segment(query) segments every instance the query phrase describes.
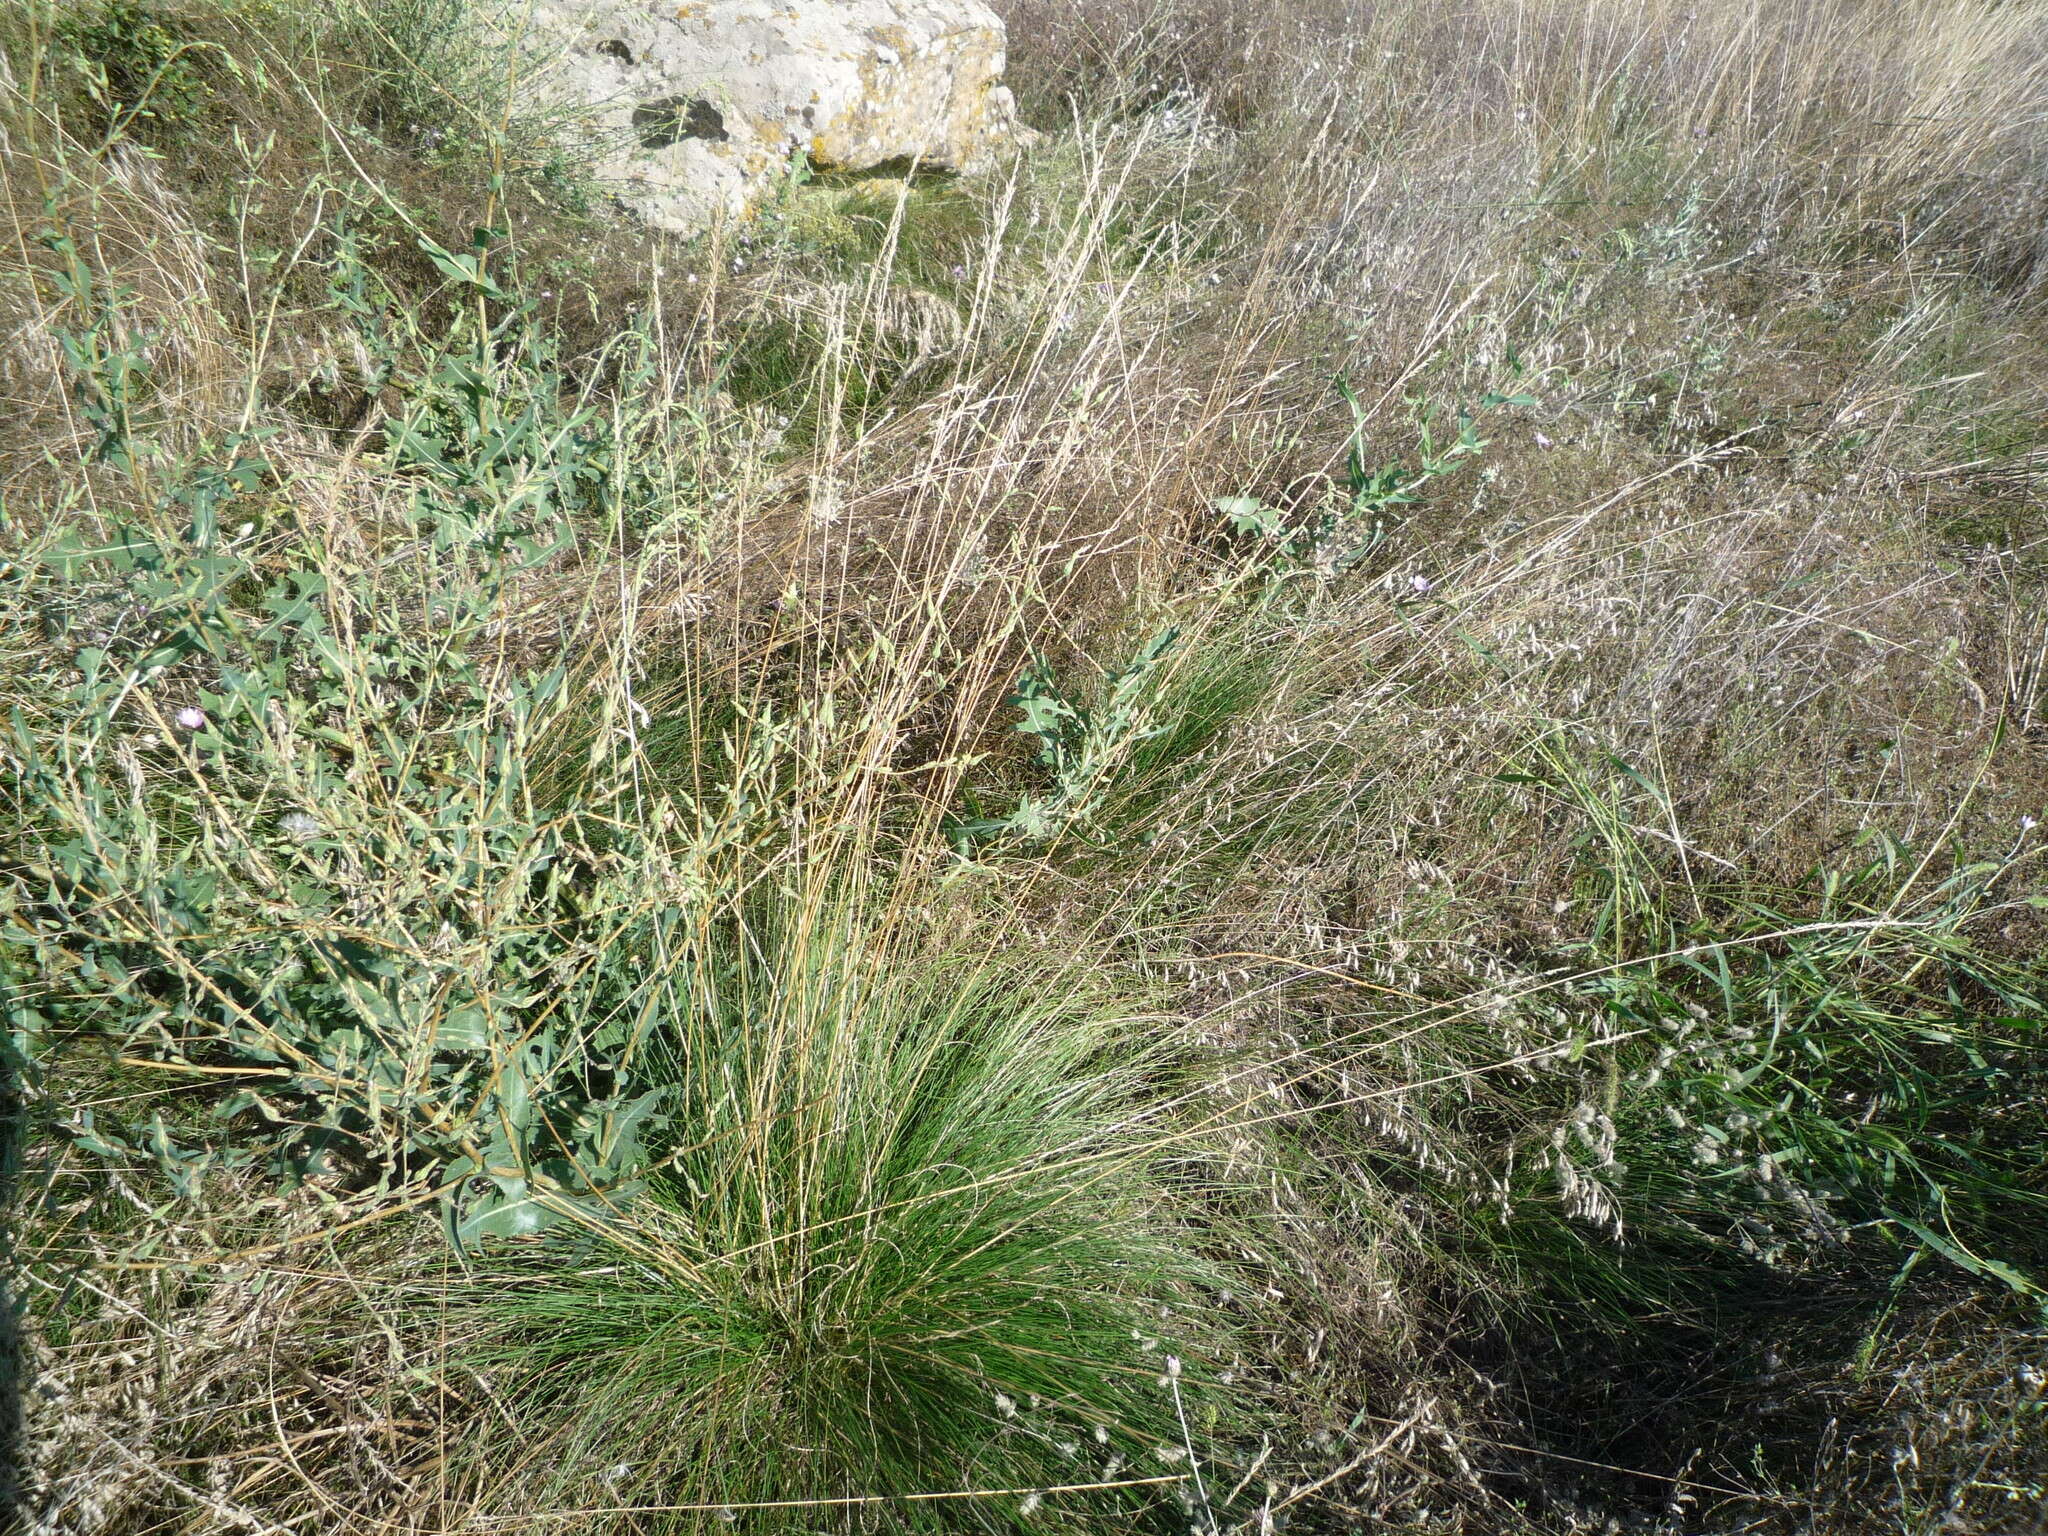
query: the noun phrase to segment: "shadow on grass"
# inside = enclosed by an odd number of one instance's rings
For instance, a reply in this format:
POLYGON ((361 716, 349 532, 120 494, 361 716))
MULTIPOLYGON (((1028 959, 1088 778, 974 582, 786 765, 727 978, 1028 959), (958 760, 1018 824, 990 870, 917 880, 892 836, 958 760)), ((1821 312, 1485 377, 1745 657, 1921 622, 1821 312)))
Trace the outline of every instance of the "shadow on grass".
POLYGON ((20 1324, 22 1300, 17 1292, 16 1209, 29 1109, 21 1065, 11 1049, 0 1041, 0 1526, 12 1526, 23 1514, 20 1470, 26 1459, 23 1404, 29 1370, 20 1324))

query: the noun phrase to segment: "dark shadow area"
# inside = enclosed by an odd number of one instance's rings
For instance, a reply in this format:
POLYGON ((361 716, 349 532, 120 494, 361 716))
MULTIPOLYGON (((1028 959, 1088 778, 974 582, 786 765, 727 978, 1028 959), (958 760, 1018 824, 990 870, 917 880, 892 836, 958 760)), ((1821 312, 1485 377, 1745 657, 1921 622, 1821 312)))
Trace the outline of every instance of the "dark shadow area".
POLYGON ((634 109, 631 124, 645 148, 668 147, 690 138, 723 143, 729 139, 721 113, 707 101, 683 96, 673 96, 643 103, 634 109))
POLYGON ((858 169, 848 169, 827 164, 813 165, 813 183, 821 187, 856 187, 879 180, 900 180, 909 182, 915 189, 958 181, 958 173, 949 167, 935 165, 915 156, 903 155, 889 158, 858 169))
POLYGON ((18 1258, 16 1250, 17 1210, 29 1110, 23 1066, 6 1042, 0 1040, 0 1529, 16 1529, 22 1514, 21 1473, 27 1454, 23 1409, 29 1366, 20 1323, 23 1300, 15 1287, 18 1258))

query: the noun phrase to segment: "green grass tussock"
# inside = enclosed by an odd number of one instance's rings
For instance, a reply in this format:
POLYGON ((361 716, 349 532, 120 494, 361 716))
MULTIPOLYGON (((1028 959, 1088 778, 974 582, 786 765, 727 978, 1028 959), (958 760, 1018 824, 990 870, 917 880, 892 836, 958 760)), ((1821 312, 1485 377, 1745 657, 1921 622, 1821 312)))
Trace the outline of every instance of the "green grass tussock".
MULTIPOLYGON (((979 962, 892 953, 901 943, 826 911, 744 923, 681 959, 688 1003, 650 1042, 643 1078, 665 1093, 648 1197, 558 1248, 486 1259, 453 1303, 449 1325, 524 1429, 483 1457, 517 1509, 536 1486, 585 1506, 695 1504, 668 1524, 710 1528, 718 1508, 761 1500, 875 1500, 854 1521, 893 1528, 1007 1529, 1030 1523, 1017 1507, 1033 1488, 1098 1482, 1131 1485, 1079 1500, 1083 1517, 1145 1527, 1146 1505, 1181 1509, 1159 1482, 1217 1422, 1228 1341, 1209 1312, 1222 1270, 1199 1257, 1182 1213, 1202 1180, 1192 1144, 1161 1151, 1160 1083, 1178 1074, 1087 979, 1054 967, 1006 974, 979 962), (886 1496, 939 1489, 1017 1490, 1000 1496, 906 1505, 886 1496)), ((743 1513, 760 1528, 811 1528, 813 1508, 743 1513)))

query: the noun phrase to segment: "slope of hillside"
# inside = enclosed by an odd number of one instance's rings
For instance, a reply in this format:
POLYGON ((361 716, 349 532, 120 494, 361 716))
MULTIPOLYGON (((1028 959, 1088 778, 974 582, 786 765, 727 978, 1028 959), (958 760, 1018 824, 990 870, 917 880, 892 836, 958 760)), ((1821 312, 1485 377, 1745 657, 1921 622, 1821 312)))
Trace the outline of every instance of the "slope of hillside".
POLYGON ((1010 1, 1011 84, 1040 138, 985 175, 791 173, 758 214, 689 242, 636 231, 462 0, 25 0, 0 13, 0 918, 6 998, 10 1502, 28 1533, 814 1531, 2018 1534, 2048 1525, 2048 880, 2048 7, 2033 0, 1010 1))

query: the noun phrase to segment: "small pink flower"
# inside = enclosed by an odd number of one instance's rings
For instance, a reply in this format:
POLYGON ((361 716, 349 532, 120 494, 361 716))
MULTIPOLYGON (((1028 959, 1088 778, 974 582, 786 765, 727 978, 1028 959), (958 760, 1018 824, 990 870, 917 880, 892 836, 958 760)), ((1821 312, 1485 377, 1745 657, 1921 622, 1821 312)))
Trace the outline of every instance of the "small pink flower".
POLYGON ((1539 430, 1535 435, 1535 440, 1539 447, 1548 449, 1554 446, 1553 440, 1539 430))
POLYGON ((196 731, 205 727, 208 722, 205 714, 198 707, 187 706, 179 710, 175 718, 178 725, 187 731, 196 731))
POLYGON ((1429 592, 1433 586, 1433 582, 1424 576, 1416 575, 1411 578, 1410 585, 1413 591, 1420 594, 1429 592))

